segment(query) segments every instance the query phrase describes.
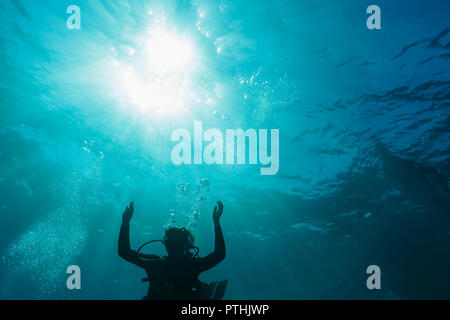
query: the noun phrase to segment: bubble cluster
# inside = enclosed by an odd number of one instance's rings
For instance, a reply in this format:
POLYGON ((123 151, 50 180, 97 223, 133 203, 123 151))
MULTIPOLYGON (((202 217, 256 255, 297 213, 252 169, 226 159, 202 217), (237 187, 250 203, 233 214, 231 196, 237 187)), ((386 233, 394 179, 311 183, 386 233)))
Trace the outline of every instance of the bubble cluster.
POLYGON ((28 283, 31 292, 25 293, 28 298, 50 299, 57 298, 64 298, 68 293, 66 286, 67 275, 66 270, 69 265, 78 264, 85 251, 88 236, 85 217, 81 208, 83 177, 89 177, 92 184, 98 184, 98 171, 91 167, 86 171, 73 170, 53 186, 53 193, 58 195, 65 201, 62 206, 49 212, 32 223, 29 228, 10 244, 5 256, 2 260, 2 268, 7 276, 7 283, 5 283, 4 290, 11 292, 13 288, 23 281, 28 283))
POLYGON ((57 209, 36 222, 32 227, 18 238, 9 248, 6 255, 3 260, 3 266, 7 271, 10 286, 25 276, 29 283, 37 287, 39 294, 39 298, 43 298, 50 297, 61 291, 65 291, 65 280, 66 276, 65 271, 68 266, 74 263, 73 258, 79 256, 83 251, 87 236, 86 230, 79 216, 69 211, 62 209, 57 209))
POLYGON ((175 207, 169 208, 169 217, 167 226, 173 226, 180 222, 180 220, 187 220, 186 227, 193 231, 198 225, 203 207, 203 203, 207 198, 207 194, 210 190, 210 183, 207 177, 199 180, 195 186, 193 186, 189 183, 179 182, 176 187, 176 200, 175 207))

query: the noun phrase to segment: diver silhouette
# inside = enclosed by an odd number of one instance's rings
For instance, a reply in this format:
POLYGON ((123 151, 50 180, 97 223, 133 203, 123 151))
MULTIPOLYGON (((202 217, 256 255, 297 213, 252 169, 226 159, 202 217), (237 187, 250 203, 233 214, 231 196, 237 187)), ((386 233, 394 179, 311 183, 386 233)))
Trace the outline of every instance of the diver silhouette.
POLYGON ((205 257, 197 257, 199 249, 194 246, 194 237, 188 229, 172 227, 167 229, 163 240, 152 240, 145 243, 136 251, 130 248, 129 229, 129 224, 134 212, 134 205, 133 201, 124 211, 119 235, 118 252, 120 257, 144 269, 148 277, 141 280, 150 282, 148 293, 143 299, 148 300, 184 300, 195 299, 210 300, 222 299, 228 280, 208 284, 201 282, 198 278, 199 274, 214 267, 224 259, 226 254, 224 238, 220 224, 220 220, 223 210, 223 203, 219 200, 213 211, 213 217, 215 236, 215 250, 205 257), (168 255, 163 257, 156 255, 139 253, 141 249, 147 244, 158 241, 163 242, 168 255), (197 250, 194 254, 189 251, 193 249, 197 250))

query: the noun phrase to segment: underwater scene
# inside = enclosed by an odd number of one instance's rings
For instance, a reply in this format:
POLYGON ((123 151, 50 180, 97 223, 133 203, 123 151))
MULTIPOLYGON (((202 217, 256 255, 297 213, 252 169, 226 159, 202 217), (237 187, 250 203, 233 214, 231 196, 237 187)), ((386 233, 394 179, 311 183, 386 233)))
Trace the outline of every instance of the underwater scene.
POLYGON ((163 0, 0 0, 0 300, 27 299, 140 299, 150 292, 174 287, 185 280, 194 264, 159 265, 160 261, 201 261, 192 282, 224 284, 220 298, 237 300, 362 299, 450 299, 450 158, 450 4, 449 0, 346 1, 316 0, 163 0), (152 273, 153 269, 165 274, 167 285, 152 273))

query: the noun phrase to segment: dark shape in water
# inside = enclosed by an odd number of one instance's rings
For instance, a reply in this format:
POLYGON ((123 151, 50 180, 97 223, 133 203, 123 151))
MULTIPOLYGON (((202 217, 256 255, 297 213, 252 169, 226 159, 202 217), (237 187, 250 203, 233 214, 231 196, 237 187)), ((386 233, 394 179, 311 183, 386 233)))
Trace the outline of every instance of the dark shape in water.
POLYGON ((383 168, 387 176, 393 178, 402 184, 406 192, 410 192, 417 195, 417 190, 421 189, 427 192, 428 194, 445 214, 450 215, 450 191, 448 185, 442 174, 440 174, 436 168, 428 166, 422 165, 414 161, 401 158, 392 154, 384 145, 378 145, 377 148, 383 158, 384 163, 383 168), (426 188, 419 188, 425 184, 426 188))
MULTIPOLYGON (((446 214, 446 217, 450 217, 449 190, 448 185, 443 175, 435 168, 417 163, 416 161, 405 159, 393 154, 385 145, 378 143, 375 148, 375 153, 380 159, 380 168, 384 174, 383 181, 386 178, 394 181, 401 186, 401 192, 406 194, 406 199, 415 199, 422 198, 423 202, 429 204, 430 202, 436 204, 438 208, 446 214)), ((348 270, 346 277, 340 280, 338 285, 330 292, 323 297, 327 299, 340 299, 349 297, 354 298, 356 293, 367 298, 386 298, 386 292, 381 291, 377 294, 366 289, 364 285, 368 275, 364 272, 369 262, 378 261, 383 262, 386 256, 391 260, 393 256, 389 256, 389 252, 395 251, 399 247, 408 252, 404 244, 404 238, 397 236, 401 233, 392 234, 389 230, 395 230, 396 225, 392 225, 385 229, 385 234, 378 234, 378 241, 367 251, 367 255, 359 258, 360 263, 356 264, 354 268, 348 270), (392 243, 396 243, 393 249, 389 249, 392 245, 392 243)), ((410 290, 403 291, 415 298, 434 298, 440 295, 446 296, 450 295, 448 291, 436 291, 439 289, 435 287, 432 293, 420 290, 409 292, 410 290), (435 292, 440 292, 435 295, 432 294, 435 292)), ((431 275, 427 275, 420 279, 415 279, 414 282, 417 288, 424 288, 424 282, 441 281, 435 278, 431 275)), ((413 264, 416 261, 413 256, 409 256, 408 263, 422 271, 423 270, 413 264)), ((439 255, 439 251, 435 251, 435 255, 431 255, 435 260, 439 255)), ((444 219, 437 218, 438 221, 449 221, 443 215, 444 219)), ((394 263, 390 265, 392 273, 394 263)), ((397 290, 402 290, 401 284, 397 290)), ((395 255, 399 255, 398 251, 395 255)))

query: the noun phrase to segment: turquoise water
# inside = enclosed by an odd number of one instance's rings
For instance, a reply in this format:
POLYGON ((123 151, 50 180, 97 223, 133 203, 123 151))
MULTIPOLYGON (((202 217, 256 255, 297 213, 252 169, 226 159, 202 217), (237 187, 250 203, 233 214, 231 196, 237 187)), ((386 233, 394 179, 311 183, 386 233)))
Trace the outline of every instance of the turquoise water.
MULTIPOLYGON (((228 253, 222 264, 200 276, 203 281, 230 279, 225 299, 450 298, 450 269, 449 138, 450 7, 448 1, 376 1, 381 10, 381 30, 369 30, 366 25, 368 1, 185 1, 3 0, 0 4, 0 232, 0 299, 138 299, 145 294, 148 285, 140 282, 145 272, 117 257, 117 240, 122 211, 134 199, 136 211, 131 226, 131 244, 135 248, 149 239, 160 239, 167 225, 187 226, 193 230, 202 256, 213 249, 212 209, 219 198, 225 205, 222 221, 228 253), (181 127, 193 133, 195 121, 202 121, 204 129, 279 129, 279 171, 273 175, 260 175, 261 164, 204 164, 173 164, 171 133, 181 127), (82 289, 71 291, 66 288, 66 267, 77 264, 82 270, 82 289), (366 289, 366 267, 379 264, 382 272, 382 290, 366 289), (80 6, 81 29, 69 29, 66 23, 68 5, 80 6)), ((164 251, 157 245, 146 250, 164 251)))

